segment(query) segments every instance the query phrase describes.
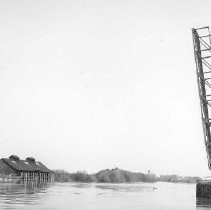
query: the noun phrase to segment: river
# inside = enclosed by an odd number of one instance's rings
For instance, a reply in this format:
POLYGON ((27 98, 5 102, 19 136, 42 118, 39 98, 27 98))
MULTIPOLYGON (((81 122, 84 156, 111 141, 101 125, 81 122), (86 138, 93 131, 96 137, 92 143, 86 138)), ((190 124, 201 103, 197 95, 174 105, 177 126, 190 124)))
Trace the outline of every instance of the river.
MULTIPOLYGON (((35 210, 114 210, 179 210, 206 209, 208 208, 196 207, 195 188, 195 184, 168 183, 160 182, 155 183, 143 183, 121 184, 100 184, 92 183, 88 184, 82 183, 56 183, 44 186, 39 186, 8 184, 0 184, 0 209, 35 210)), ((211 206, 207 209, 211 209, 211 206)), ((200 204, 204 206, 203 203, 200 204)))

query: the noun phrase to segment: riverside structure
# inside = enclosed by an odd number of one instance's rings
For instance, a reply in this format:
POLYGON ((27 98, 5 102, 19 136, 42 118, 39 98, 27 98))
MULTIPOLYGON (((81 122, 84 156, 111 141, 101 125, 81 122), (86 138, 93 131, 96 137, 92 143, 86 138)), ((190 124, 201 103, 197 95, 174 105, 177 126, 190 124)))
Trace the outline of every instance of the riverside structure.
POLYGON ((21 160, 18 156, 14 155, 12 155, 8 158, 4 158, 0 159, 0 181, 7 182, 14 182, 22 183, 25 182, 53 182, 54 180, 54 175, 53 171, 50 170, 44 165, 40 162, 36 161, 33 157, 28 157, 24 160, 21 160))

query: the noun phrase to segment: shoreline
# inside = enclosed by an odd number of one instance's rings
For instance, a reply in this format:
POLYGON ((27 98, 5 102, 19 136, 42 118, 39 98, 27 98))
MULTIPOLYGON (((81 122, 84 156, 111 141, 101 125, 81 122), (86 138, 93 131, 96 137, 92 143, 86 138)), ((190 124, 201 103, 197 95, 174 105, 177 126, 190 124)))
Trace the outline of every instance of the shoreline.
POLYGON ((63 170, 56 170, 54 171, 55 177, 55 182, 59 182, 82 183, 116 183, 114 184, 121 183, 134 183, 138 182, 147 183, 166 182, 173 183, 196 183, 202 179, 199 177, 184 176, 172 175, 163 175, 157 176, 153 173, 143 174, 145 173, 137 172, 132 172, 124 170, 117 168, 113 168, 115 169, 108 169, 102 170, 94 174, 89 174, 83 171, 81 173, 81 171, 74 173, 70 173, 63 170))

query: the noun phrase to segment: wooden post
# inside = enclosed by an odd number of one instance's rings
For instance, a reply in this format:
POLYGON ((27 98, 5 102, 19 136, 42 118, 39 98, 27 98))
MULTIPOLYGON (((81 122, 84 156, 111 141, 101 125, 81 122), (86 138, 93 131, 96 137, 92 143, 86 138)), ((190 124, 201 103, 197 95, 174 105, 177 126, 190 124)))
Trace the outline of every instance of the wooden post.
POLYGON ((21 172, 21 183, 24 182, 23 172, 21 172))

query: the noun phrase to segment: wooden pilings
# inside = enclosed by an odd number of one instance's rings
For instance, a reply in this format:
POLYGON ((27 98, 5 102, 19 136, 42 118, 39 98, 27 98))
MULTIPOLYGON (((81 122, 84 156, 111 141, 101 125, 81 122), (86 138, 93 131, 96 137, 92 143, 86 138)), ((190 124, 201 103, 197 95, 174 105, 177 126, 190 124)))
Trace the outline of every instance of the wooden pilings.
POLYGON ((22 172, 20 173, 21 179, 21 181, 26 182, 41 182, 45 183, 46 182, 54 182, 54 174, 52 173, 36 172, 22 172))

